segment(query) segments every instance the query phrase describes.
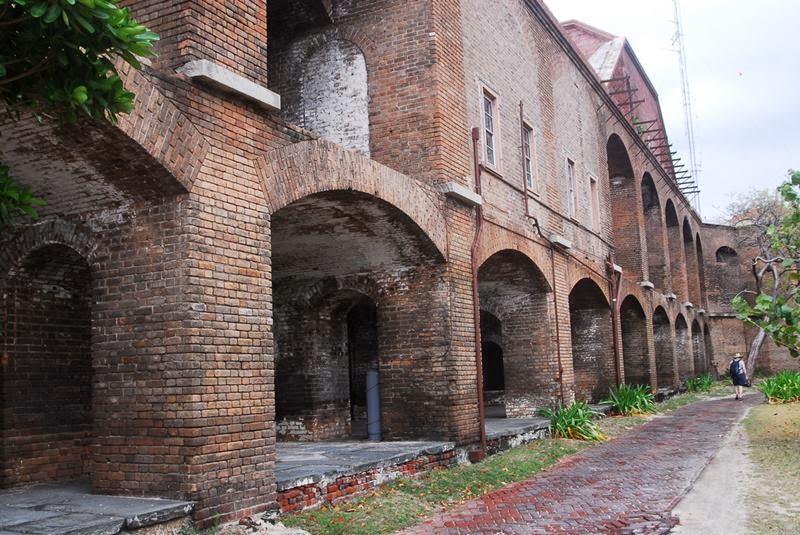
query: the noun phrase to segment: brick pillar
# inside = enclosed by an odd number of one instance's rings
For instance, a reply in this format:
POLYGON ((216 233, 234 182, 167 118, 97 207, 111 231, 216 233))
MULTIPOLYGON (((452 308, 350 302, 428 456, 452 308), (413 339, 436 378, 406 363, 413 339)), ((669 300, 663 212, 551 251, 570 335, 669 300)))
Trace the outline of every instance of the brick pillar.
POLYGON ((558 345, 556 353, 557 358, 560 358, 562 403, 569 404, 575 399, 575 373, 573 367, 573 349, 571 339, 571 323, 569 301, 570 287, 567 279, 568 269, 568 258, 557 252, 553 254, 554 319, 556 319, 557 336, 556 341, 558 345))
POLYGON ((175 69, 192 60, 207 59, 263 85, 267 83, 267 1, 221 0, 173 0, 167 3, 162 0, 123 0, 120 4, 129 8, 133 17, 161 36, 161 40, 155 45, 158 56, 154 61, 156 65, 170 69, 175 69))
MULTIPOLYGON (((94 452, 94 487, 99 492, 184 498, 196 501, 195 519, 205 525, 215 516, 222 522, 264 510, 275 497, 275 486, 269 463, 274 462, 274 409, 269 251, 269 228, 266 216, 256 209, 264 203, 252 193, 257 187, 226 194, 226 205, 213 200, 220 182, 233 180, 224 170, 206 174, 202 172, 191 194, 134 210, 128 224, 114 226, 103 233, 105 247, 97 254, 96 299, 93 315, 95 447, 94 452)), ((212 167, 222 169, 216 156, 209 157, 212 167)), ((241 168, 236 176, 247 177, 247 169, 241 168)))
POLYGON ((448 333, 450 299, 448 287, 443 276, 444 266, 427 266, 403 276, 383 298, 378 308, 382 426, 385 439, 451 439, 449 399, 453 386, 452 376, 459 370, 451 361, 448 333))

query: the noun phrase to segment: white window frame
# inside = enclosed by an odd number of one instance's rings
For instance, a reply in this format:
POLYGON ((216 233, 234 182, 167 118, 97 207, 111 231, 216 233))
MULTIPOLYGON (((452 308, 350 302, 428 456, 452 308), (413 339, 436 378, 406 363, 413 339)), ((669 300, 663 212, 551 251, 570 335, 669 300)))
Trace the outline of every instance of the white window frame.
POLYGON ((528 190, 534 190, 536 185, 536 178, 534 169, 535 155, 535 148, 533 128, 527 123, 522 121, 522 150, 523 166, 525 174, 525 182, 528 190))
POLYGON ((591 209, 591 227, 593 231, 598 232, 600 231, 600 209, 599 188, 599 184, 597 178, 590 174, 589 179, 590 207, 591 209))
POLYGON ((496 170, 500 170, 500 154, 501 156, 500 144, 499 99, 498 94, 482 84, 480 107, 483 144, 483 161, 489 167, 496 170), (489 127, 486 107, 487 101, 490 105, 491 117, 491 130, 489 127), (491 153, 492 158, 490 158, 490 149, 491 153))
POLYGON ((567 187, 567 212, 569 217, 575 220, 577 213, 577 205, 575 191, 575 161, 567 156, 565 164, 566 168, 565 168, 567 187))

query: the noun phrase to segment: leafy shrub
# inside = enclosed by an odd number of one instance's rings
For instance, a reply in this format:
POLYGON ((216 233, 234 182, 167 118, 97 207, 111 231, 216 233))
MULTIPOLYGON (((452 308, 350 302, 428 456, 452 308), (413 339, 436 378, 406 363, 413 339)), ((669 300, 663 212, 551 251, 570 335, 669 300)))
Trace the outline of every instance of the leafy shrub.
POLYGON ((612 388, 608 399, 603 401, 611 403, 614 413, 621 415, 630 415, 652 413, 656 412, 655 400, 649 386, 643 385, 631 385, 623 384, 616 388, 612 388))
POLYGON ((707 374, 697 377, 688 379, 686 383, 687 390, 690 392, 709 392, 714 384, 715 381, 712 375, 707 374))
POLYGON ((550 420, 549 430, 553 436, 582 440, 601 441, 607 439, 593 419, 598 413, 593 410, 584 401, 576 401, 565 407, 559 404, 555 410, 541 409, 540 413, 550 420))
POLYGON ((800 401, 800 372, 796 371, 783 371, 772 377, 761 382, 758 387, 765 395, 770 403, 787 403, 800 401))

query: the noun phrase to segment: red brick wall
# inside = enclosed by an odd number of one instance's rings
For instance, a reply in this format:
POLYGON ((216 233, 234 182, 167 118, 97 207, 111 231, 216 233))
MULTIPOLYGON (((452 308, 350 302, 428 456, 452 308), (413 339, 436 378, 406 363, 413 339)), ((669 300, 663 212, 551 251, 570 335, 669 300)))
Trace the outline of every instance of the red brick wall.
POLYGON ((665 254, 665 229, 664 218, 657 190, 650 174, 646 173, 641 182, 641 191, 645 225, 646 244, 648 256, 648 265, 649 279, 657 289, 663 292, 670 287, 670 278, 669 265, 665 254))
POLYGON ((161 36, 156 45, 157 58, 153 61, 157 67, 167 70, 175 69, 192 60, 207 59, 223 66, 258 83, 266 84, 267 80, 267 21, 267 2, 233 2, 222 0, 176 0, 169 2, 154 0, 123 0, 120 5, 129 6, 134 17, 161 36))
POLYGON ((47 245, 30 252, 15 266, 3 285, 3 331, 0 335, 0 347, 10 349, 3 360, 2 486, 76 479, 91 474, 90 446, 92 437, 91 401, 92 359, 90 351, 92 286, 89 264, 74 250, 64 245, 47 245))

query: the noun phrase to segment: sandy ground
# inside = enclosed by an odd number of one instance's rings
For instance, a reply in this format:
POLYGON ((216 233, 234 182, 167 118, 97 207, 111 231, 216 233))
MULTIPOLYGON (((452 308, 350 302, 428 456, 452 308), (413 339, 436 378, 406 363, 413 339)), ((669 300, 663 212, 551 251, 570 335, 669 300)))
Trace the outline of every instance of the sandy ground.
POLYGON ((680 519, 680 523, 670 533, 688 535, 747 535, 747 513, 745 505, 753 472, 753 466, 747 455, 747 437, 740 422, 732 430, 721 449, 704 470, 689 492, 673 510, 673 514, 680 519))

